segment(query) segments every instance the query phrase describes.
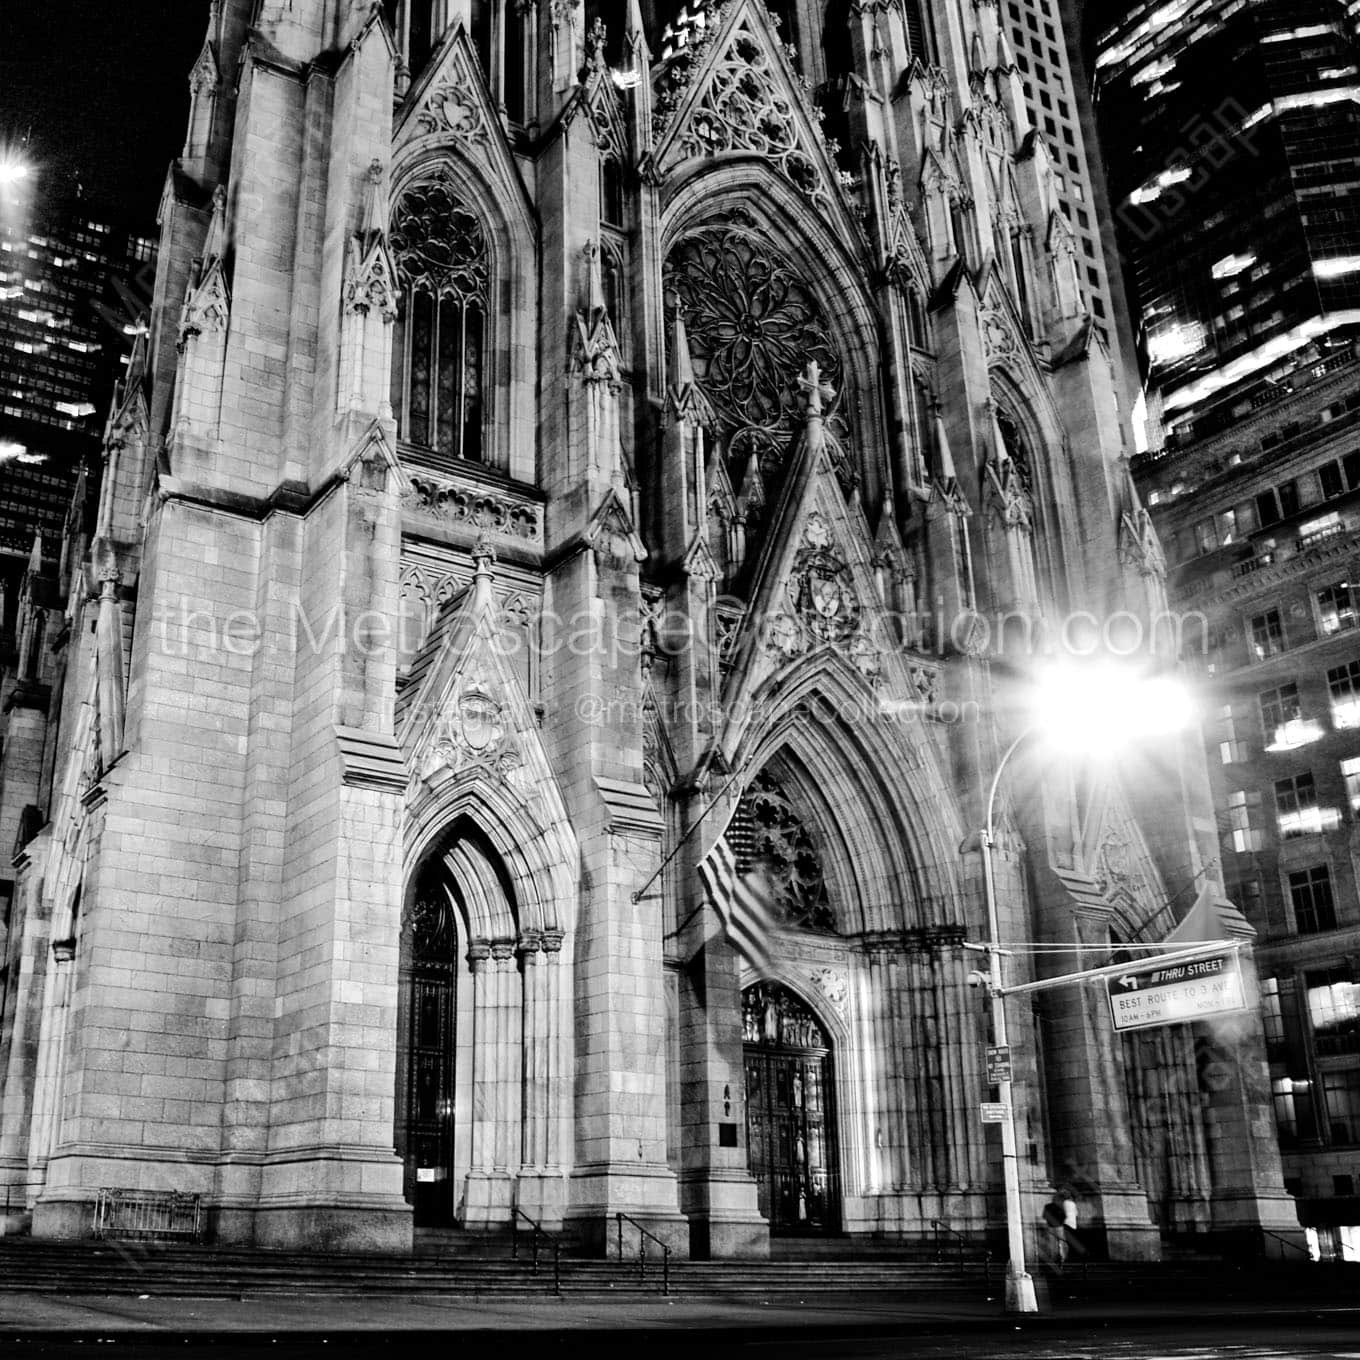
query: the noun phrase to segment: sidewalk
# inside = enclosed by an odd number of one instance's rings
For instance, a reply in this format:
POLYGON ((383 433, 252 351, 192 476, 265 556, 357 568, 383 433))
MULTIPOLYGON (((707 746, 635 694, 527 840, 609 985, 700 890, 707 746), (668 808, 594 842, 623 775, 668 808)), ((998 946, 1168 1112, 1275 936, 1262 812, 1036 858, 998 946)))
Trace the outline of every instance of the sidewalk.
POLYGON ((460 1346, 506 1350, 508 1333, 533 1334, 536 1343, 557 1340, 572 1347, 626 1345, 634 1352, 645 1338, 650 1349, 694 1343, 706 1332, 727 1340, 756 1337, 772 1342, 823 1333, 840 1337, 1051 1331, 1097 1327, 1140 1328, 1240 1326, 1254 1321, 1282 1326, 1360 1325, 1360 1300, 1338 1298, 1333 1305, 1185 1303, 1102 1305, 1061 1304, 1023 1319, 1005 1315, 999 1300, 980 1299, 974 1308, 914 1298, 899 1305, 890 1300, 812 1297, 806 1302, 727 1299, 715 1295, 643 1298, 483 1300, 419 1295, 352 1297, 268 1294, 231 1299, 37 1294, 0 1292, 0 1339, 6 1341, 122 1339, 181 1345, 194 1340, 230 1338, 243 1345, 286 1337, 290 1343, 323 1345, 363 1335, 366 1349, 458 1334, 460 1346))

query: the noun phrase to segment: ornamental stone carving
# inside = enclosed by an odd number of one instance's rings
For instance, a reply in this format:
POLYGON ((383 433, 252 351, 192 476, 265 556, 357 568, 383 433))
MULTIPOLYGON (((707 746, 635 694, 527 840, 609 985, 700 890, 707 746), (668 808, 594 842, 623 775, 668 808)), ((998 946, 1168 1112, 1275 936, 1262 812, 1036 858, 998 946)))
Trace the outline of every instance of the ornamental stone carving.
POLYGON ((443 176, 410 187, 398 202, 389 233, 389 246, 400 277, 406 286, 438 298, 451 297, 462 303, 485 302, 488 282, 488 254, 484 231, 476 215, 464 205, 452 183, 443 176))
POLYGON ((834 933, 837 924, 828 897, 817 841, 770 772, 764 770, 753 779, 742 796, 727 835, 737 860, 738 871, 763 876, 772 897, 771 908, 788 925, 834 933))
POLYGON ((803 544, 797 556, 790 591, 794 607, 803 625, 816 642, 845 644, 857 632, 861 611, 849 566, 833 549, 830 527, 819 513, 814 512, 808 519, 804 531, 803 544))
POLYGON ((984 308, 979 316, 987 362, 991 364, 1005 363, 1015 358, 1019 352, 1019 346, 1013 329, 1004 315, 996 308, 984 308))
POLYGON ((773 1047, 826 1049, 830 1047, 829 1037, 818 1019, 802 1000, 777 983, 765 982, 756 984, 743 992, 742 1005, 743 1040, 748 1043, 762 1043, 773 1047))
POLYGON ((845 1016, 848 999, 848 982, 844 975, 830 968, 821 968, 813 971, 810 976, 811 982, 840 1016, 845 1016))
MULTIPOLYGON (((829 385, 842 390, 842 368, 823 309, 806 283, 788 266, 762 234, 745 225, 726 225, 690 234, 675 247, 665 266, 665 290, 675 297, 684 320, 696 377, 717 415, 731 461, 749 455, 777 463, 802 421, 800 377, 811 360, 829 385)), ((828 432, 839 437, 841 421, 835 411, 828 416, 828 432)), ((734 484, 742 483, 734 470, 734 484)))
POLYGON ((539 508, 528 502, 515 500, 484 490, 441 480, 428 475, 416 474, 408 476, 408 487, 402 498, 403 508, 440 520, 491 534, 535 544, 542 542, 542 522, 539 508))
POLYGON ((833 203, 821 170, 819 154, 808 132, 808 123, 793 104, 767 45, 744 23, 732 33, 723 51, 708 69, 706 83, 678 140, 678 160, 711 157, 734 151, 749 151, 769 161, 776 171, 818 208, 829 211, 833 203))
POLYGON ((468 78, 444 80, 427 99, 417 118, 418 125, 427 133, 447 132, 466 144, 476 146, 485 145, 489 140, 489 129, 483 103, 478 92, 468 78))
POLYGON ((490 676, 474 673, 461 680, 441 720, 431 754, 430 771, 446 765, 457 774, 477 769, 495 778, 506 778, 516 773, 523 763, 507 708, 499 692, 499 686, 490 676))

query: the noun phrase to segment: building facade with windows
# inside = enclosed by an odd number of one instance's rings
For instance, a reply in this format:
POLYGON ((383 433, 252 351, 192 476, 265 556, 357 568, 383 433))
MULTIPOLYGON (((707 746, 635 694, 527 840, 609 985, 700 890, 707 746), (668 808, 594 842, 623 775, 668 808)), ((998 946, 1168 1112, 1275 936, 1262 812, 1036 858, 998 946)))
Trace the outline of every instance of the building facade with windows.
POLYGON ((1095 100, 1119 244, 1141 334, 1154 446, 1205 435, 1247 416, 1256 392, 1347 349, 1360 331, 1360 42, 1343 5, 1332 0, 1174 0, 1114 0, 1087 10, 1095 100))
MULTIPOLYGON (((1023 723, 1024 636, 1078 615, 1136 622, 1152 669, 1172 661, 1152 625, 1165 611, 1162 551, 1128 474, 1113 362, 1095 327, 1048 137, 1034 125, 994 5, 727 1, 682 9, 436 0, 227 0, 212 7, 182 154, 167 179, 153 321, 113 405, 90 528, 68 538, 61 590, 25 599, 22 677, 51 693, 46 719, 2 753, 41 772, 19 847, 0 1036, 0 1180, 29 1204, 37 1235, 82 1234, 101 1186, 196 1193, 216 1241, 409 1248, 415 1228, 504 1226, 518 1209, 607 1251, 618 1212, 698 1255, 763 1254, 774 1235, 998 1236, 1002 1218, 999 1130, 982 1122, 989 1005, 968 980, 987 926, 977 837, 990 775, 1023 723)), ((1122 1039, 1101 997, 1064 987, 1013 1010, 1014 1104, 1028 1229, 1059 1188, 1076 1200, 1091 1249, 1146 1258, 1178 1239, 1271 1249, 1298 1230, 1269 1121, 1263 1031, 1253 1012, 1122 1039)), ((1040 747, 1018 754, 999 804, 999 910, 1019 978, 1162 939, 1203 884, 1223 891, 1198 739, 1165 737, 1118 768, 1080 769, 1040 747)))
POLYGON ((1271 1085, 1287 1183, 1299 1200, 1301 1219, 1332 1253, 1360 1251, 1360 1121, 1360 897, 1357 893, 1360 810, 1360 359, 1342 355, 1298 378, 1296 386, 1223 432, 1185 449, 1148 456, 1136 468, 1172 562, 1171 601, 1182 620, 1186 652, 1211 676, 1216 716, 1205 727, 1228 893, 1258 930, 1257 950, 1271 1067, 1271 1085))

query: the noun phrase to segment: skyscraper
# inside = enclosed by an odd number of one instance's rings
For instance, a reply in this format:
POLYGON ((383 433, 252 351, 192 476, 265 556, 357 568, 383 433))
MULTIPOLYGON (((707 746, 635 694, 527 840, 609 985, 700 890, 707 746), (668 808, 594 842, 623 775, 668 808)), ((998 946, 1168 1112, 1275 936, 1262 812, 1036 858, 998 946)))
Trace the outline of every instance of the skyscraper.
POLYGON ((1107 5, 1088 14, 1087 43, 1118 226, 1143 344, 1152 445, 1133 465, 1168 555, 1170 601, 1185 624, 1186 657, 1213 686, 1207 743, 1228 892, 1258 929, 1274 1111, 1288 1184, 1322 1250, 1354 1257, 1360 1249, 1360 1210, 1353 1193, 1360 1125, 1360 984, 1351 960, 1360 937, 1360 905, 1350 844, 1360 809, 1360 749, 1352 712, 1355 564, 1360 545, 1354 430, 1360 409, 1360 136, 1360 46, 1341 4, 1233 2, 1225 6, 1191 3, 1107 5))
POLYGON ((1095 8, 1085 19, 1094 49, 1095 97, 1117 226, 1142 333, 1157 446, 1221 428, 1250 410, 1254 394, 1346 348, 1360 332, 1360 46, 1338 0, 1231 0, 1147 0, 1095 8))
POLYGON ((17 583, 39 535, 48 554, 59 551, 68 505, 81 466, 97 449, 113 386, 131 349, 140 306, 149 306, 155 254, 154 237, 93 213, 85 201, 42 192, 30 179, 0 187, 0 565, 9 606, 5 626, 12 622, 17 583))
POLYGON ((1053 150, 1031 123, 1013 54, 988 3, 667 5, 648 29, 639 5, 225 0, 211 9, 182 154, 167 179, 153 322, 108 420, 98 512, 56 601, 27 601, 23 663, 54 689, 61 727, 12 735, 2 771, 39 769, 16 872, 0 1053, 0 1178, 22 1187, 36 1234, 86 1233, 99 1188, 132 1184, 197 1196, 217 1241, 408 1248, 415 1229, 506 1225, 518 1209, 608 1252, 620 1212, 694 1255, 766 1254, 772 1235, 927 1238, 933 1218, 976 1240, 998 1235, 1003 1138, 1014 1132, 1027 1232, 1059 1186, 1077 1202, 1093 1249, 1148 1258, 1179 1237, 1269 1249, 1298 1228, 1259 1109, 1264 1039, 1250 1012, 1126 1041, 1086 995, 1061 987, 1011 1011, 1013 1079, 987 1075, 988 996, 968 981, 995 911, 1025 976, 1161 941, 1198 887, 1221 899, 1202 759, 1183 736, 1152 738, 1127 766, 1075 770, 1043 748, 1021 751, 1030 634, 1109 617, 1139 629, 1147 669, 1166 665, 1162 554, 1128 476, 1112 366, 1091 314, 1053 150), (995 1130, 977 1117, 990 1082, 1014 1093, 995 1130), (1017 756, 995 806, 986 791, 1006 751, 1017 756))

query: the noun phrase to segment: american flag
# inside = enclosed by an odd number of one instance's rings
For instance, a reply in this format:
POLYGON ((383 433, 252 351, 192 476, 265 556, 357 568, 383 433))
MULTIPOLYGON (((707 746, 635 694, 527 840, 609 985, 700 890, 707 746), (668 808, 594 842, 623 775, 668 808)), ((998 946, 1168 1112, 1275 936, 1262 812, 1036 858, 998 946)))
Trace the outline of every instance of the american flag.
POLYGON ((770 942, 779 922, 772 882, 768 871, 757 862, 739 861, 727 835, 721 835, 708 855, 698 866, 699 876, 710 901, 722 920, 730 942, 757 971, 768 970, 770 963, 770 942))

